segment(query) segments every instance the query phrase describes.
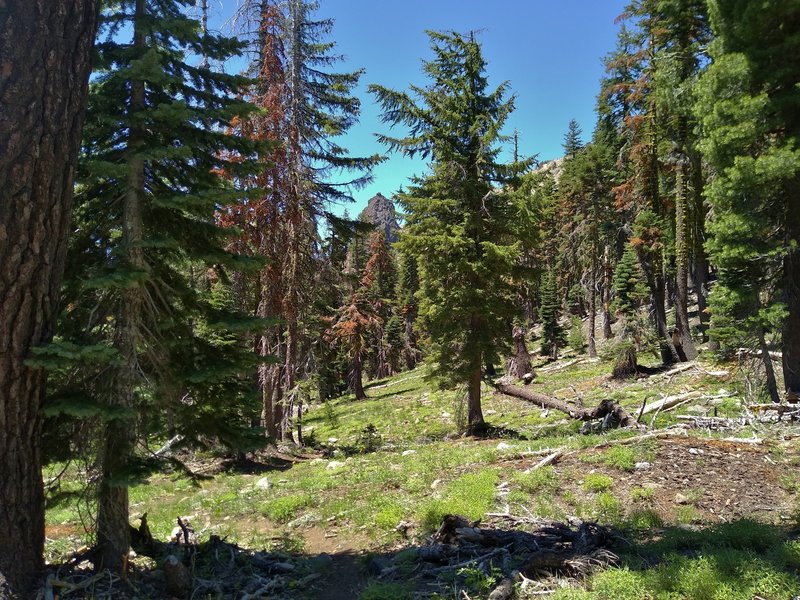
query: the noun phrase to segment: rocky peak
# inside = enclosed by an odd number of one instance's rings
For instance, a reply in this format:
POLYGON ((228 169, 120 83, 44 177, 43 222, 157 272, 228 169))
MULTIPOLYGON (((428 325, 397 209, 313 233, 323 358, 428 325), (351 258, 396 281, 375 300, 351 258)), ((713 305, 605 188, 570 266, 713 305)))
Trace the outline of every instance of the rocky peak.
POLYGON ((384 231, 386 238, 389 243, 395 243, 398 239, 399 225, 397 221, 394 203, 379 192, 369 200, 367 205, 359 216, 359 220, 373 224, 377 228, 384 231))

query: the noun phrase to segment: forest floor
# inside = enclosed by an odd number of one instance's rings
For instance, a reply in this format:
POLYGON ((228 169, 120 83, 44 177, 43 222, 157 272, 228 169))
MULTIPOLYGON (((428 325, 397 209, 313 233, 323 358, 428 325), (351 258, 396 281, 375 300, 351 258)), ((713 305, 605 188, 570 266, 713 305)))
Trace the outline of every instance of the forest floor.
MULTIPOLYGON (((419 369, 367 385, 368 400, 358 402, 347 396, 310 408, 303 421, 305 449, 282 448, 237 462, 203 453, 179 456, 199 477, 195 481, 179 473, 157 475, 130 490, 133 525, 144 513, 161 552, 181 555, 192 570, 187 598, 258 598, 396 600, 418 598, 461 600, 520 598, 591 599, 783 599, 800 598, 800 426, 796 420, 750 409, 752 382, 742 365, 702 360, 624 382, 609 379, 610 363, 567 355, 557 362, 535 365, 537 376, 528 389, 590 407, 610 397, 636 416, 646 403, 677 396, 681 405, 643 414, 641 428, 601 429, 485 388, 483 411, 492 431, 488 439, 459 436, 463 392, 436 390, 419 369), (190 521, 198 545, 167 544, 179 515, 190 521), (462 515, 466 521, 448 533, 442 525, 446 515, 462 515), (581 546, 587 523, 600 523, 602 532, 581 546)), ((80 469, 72 466, 51 499, 47 515, 48 560, 52 563, 50 589, 61 590, 60 598, 113 597, 123 585, 129 597, 168 598, 162 563, 141 554, 132 560, 127 582, 88 576, 88 563, 65 566, 65 559, 87 541, 83 535, 80 469)))

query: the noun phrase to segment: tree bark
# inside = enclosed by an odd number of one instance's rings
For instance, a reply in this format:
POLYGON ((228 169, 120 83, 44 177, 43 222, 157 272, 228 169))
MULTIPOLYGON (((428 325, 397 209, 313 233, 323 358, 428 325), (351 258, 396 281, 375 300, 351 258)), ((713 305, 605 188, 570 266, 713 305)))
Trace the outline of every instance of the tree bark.
POLYGON ((708 293, 709 267, 706 252, 704 247, 705 235, 706 210, 704 195, 704 179, 700 154, 695 150, 690 150, 690 158, 692 185, 694 226, 693 237, 693 246, 694 264, 693 279, 697 295, 698 307, 698 313, 703 342, 708 341, 708 331, 710 316, 707 310, 708 306, 708 293))
MULTIPOLYGON (((787 399, 795 402, 800 395, 800 252, 794 249, 787 253, 783 262, 783 277, 784 299, 787 309, 787 313, 782 326, 782 368, 787 399)), ((800 215, 790 209, 786 218, 791 221, 787 226, 788 234, 792 240, 800 240, 800 215)))
MULTIPOLYGON (((134 439, 131 419, 126 417, 118 417, 109 421, 106 427, 101 463, 102 476, 99 489, 97 527, 97 544, 100 554, 99 567, 121 573, 126 565, 130 544, 129 507, 128 485, 125 471, 133 451, 134 439)), ((148 268, 142 242, 144 238, 143 207, 145 193, 145 163, 143 155, 146 132, 139 126, 131 124, 128 138, 127 187, 123 203, 122 239, 123 253, 128 266, 138 272, 146 272, 148 268)), ((133 409, 138 378, 138 350, 141 328, 144 293, 142 281, 138 281, 123 292, 117 324, 115 344, 123 363, 117 373, 109 403, 127 409, 133 409)), ((130 83, 131 95, 129 112, 130 123, 137 123, 137 118, 146 108, 144 80, 131 79, 130 83)), ((146 49, 143 21, 145 17, 145 0, 136 0, 133 29, 133 51, 142 54, 146 49)))
POLYGON ((468 391, 467 395, 468 407, 468 424, 467 433, 472 435, 484 433, 485 424, 481 404, 481 361, 480 356, 474 362, 473 368, 468 383, 468 391))
POLYGON ((692 360, 696 358, 698 353, 692 341, 688 315, 688 260, 689 256, 687 238, 687 224, 688 202, 686 169, 688 165, 686 159, 681 159, 677 168, 675 220, 676 282, 677 295, 675 307, 676 311, 676 325, 680 338, 680 349, 679 356, 682 361, 692 360))
POLYGON ((362 377, 363 379, 363 361, 360 349, 355 353, 351 362, 351 366, 349 376, 349 385, 354 394, 356 400, 363 400, 367 398, 363 386, 362 377))
POLYGON ((414 315, 412 310, 407 307, 403 315, 404 327, 404 343, 403 354, 407 369, 410 370, 416 366, 417 362, 417 352, 415 348, 416 343, 413 328, 414 315))
POLYGON ((72 186, 83 121, 92 46, 98 18, 99 0, 3 0, 0 4, 0 196, 0 361, 0 560, 0 596, 27 595, 43 566, 44 514, 40 448, 41 412, 45 388, 44 371, 24 365, 31 348, 51 341, 64 265, 72 199, 72 186))
POLYGON ((508 367, 508 373, 512 378, 520 379, 528 373, 532 373, 532 367, 529 354, 525 342, 524 330, 520 325, 515 325, 512 331, 513 353, 509 360, 508 367))
MULTIPOLYGON (((259 386, 262 400, 261 421, 261 425, 265 430, 268 437, 275 442, 278 438, 278 430, 276 422, 273 400, 273 395, 274 385, 273 385, 275 366, 266 364, 260 364, 258 371, 259 386)), ((265 358, 271 356, 268 339, 268 335, 262 334, 259 339, 258 346, 259 355, 265 358)))
POLYGON ((758 334, 759 344, 763 364, 765 368, 766 382, 767 391, 773 403, 779 403, 780 401, 774 369, 772 363, 772 359, 765 338, 763 329, 759 328, 758 334))
POLYGON ((610 254, 612 250, 607 243, 604 250, 604 257, 603 293, 602 297, 603 307, 603 337, 606 341, 613 338, 613 334, 611 324, 611 313, 610 309, 611 299, 611 292, 613 277, 610 254))
POLYGON ((597 294, 597 244, 595 239, 592 245, 591 269, 590 278, 590 296, 589 319, 588 353, 590 358, 597 358, 596 341, 596 336, 597 294))

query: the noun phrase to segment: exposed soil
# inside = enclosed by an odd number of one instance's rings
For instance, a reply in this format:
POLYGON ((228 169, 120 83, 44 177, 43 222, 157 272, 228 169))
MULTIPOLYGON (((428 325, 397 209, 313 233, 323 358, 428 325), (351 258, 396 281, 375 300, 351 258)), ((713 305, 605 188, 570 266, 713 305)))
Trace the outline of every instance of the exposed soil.
MULTIPOLYGON (((603 464, 585 460, 603 453, 605 449, 592 449, 566 457, 555 466, 556 472, 562 475, 576 474, 579 478, 566 484, 567 477, 562 477, 565 487, 577 495, 586 495, 581 486, 583 474, 592 472, 609 474, 614 480, 613 494, 622 501, 626 511, 637 508, 631 498, 631 489, 637 487, 653 489, 654 495, 651 504, 667 522, 678 520, 678 506, 692 505, 696 512, 694 521, 702 522, 729 521, 744 517, 754 517, 760 520, 777 523, 790 519, 797 508, 797 497, 781 487, 780 478, 797 475, 800 452, 795 450, 774 454, 768 444, 750 444, 692 437, 669 437, 650 442, 656 447, 649 459, 649 465, 631 472, 621 471, 603 464)), ((518 462, 517 468, 524 470, 539 462, 537 458, 518 462)))

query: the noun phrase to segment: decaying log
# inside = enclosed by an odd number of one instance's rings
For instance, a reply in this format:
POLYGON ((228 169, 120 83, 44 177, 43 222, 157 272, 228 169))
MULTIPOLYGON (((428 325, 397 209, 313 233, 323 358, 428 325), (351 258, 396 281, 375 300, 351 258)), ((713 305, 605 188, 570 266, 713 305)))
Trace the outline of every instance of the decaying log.
POLYGON ((498 391, 504 394, 524 400, 543 407, 564 412, 572 418, 583 421, 590 421, 605 418, 611 418, 612 425, 629 426, 637 426, 636 419, 615 402, 609 399, 602 400, 599 405, 593 408, 585 408, 579 407, 562 400, 541 394, 507 383, 496 382, 495 386, 498 391))
POLYGON ((647 414, 657 411, 667 411, 693 400, 714 400, 731 397, 733 394, 725 392, 714 395, 704 395, 697 391, 691 391, 671 396, 667 396, 659 400, 646 404, 641 412, 641 416, 647 414))
POLYGON ((667 396, 656 401, 646 404, 642 410, 641 415, 649 414, 656 411, 661 411, 668 410, 691 400, 700 395, 698 391, 693 391, 671 396, 667 396))
POLYGON ((512 576, 505 578, 494 588, 488 597, 488 600, 509 600, 515 597, 516 593, 515 587, 516 585, 516 580, 518 577, 518 573, 514 573, 512 576))

